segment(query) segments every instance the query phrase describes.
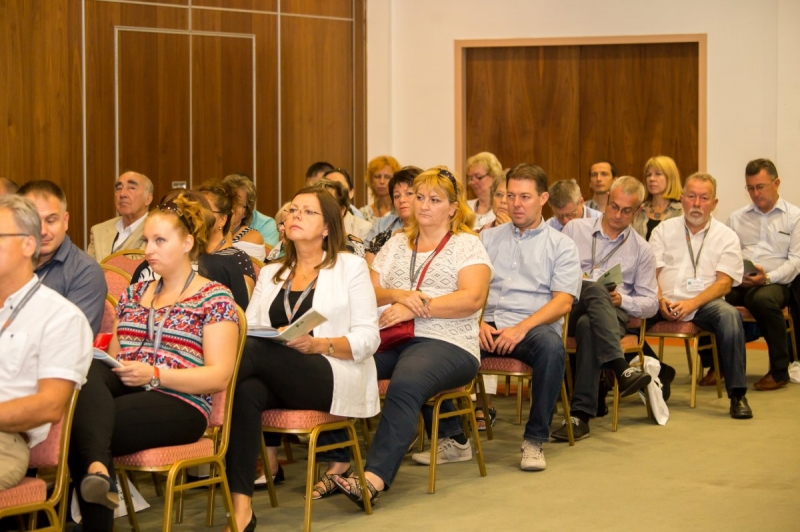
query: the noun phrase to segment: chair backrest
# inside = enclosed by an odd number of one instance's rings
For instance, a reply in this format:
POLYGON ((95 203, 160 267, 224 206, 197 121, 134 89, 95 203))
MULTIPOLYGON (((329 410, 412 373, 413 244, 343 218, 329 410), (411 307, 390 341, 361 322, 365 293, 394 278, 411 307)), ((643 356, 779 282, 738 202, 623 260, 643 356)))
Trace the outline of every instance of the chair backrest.
POLYGON ((252 261, 256 276, 256 280, 257 280, 260 274, 261 269, 265 266, 265 263, 251 256, 251 261, 252 261))
POLYGON ((115 266, 107 264, 101 264, 107 285, 107 293, 118 299, 131 283, 131 274, 115 266))
POLYGON ((131 277, 145 257, 145 252, 142 248, 138 250, 123 250, 112 254, 101 260, 101 265, 106 264, 116 267, 128 273, 131 277))
POLYGON ((239 331, 237 343, 236 361, 231 379, 226 390, 213 394, 212 410, 209 419, 209 427, 220 427, 217 452, 221 456, 226 453, 229 439, 233 402, 233 397, 247 333, 247 323, 245 313, 243 309, 237 305, 237 314, 239 321, 239 331))
POLYGON ((108 294, 104 303, 104 310, 101 323, 100 333, 111 333, 113 329, 113 325, 116 318, 116 314, 117 300, 110 294, 108 294))

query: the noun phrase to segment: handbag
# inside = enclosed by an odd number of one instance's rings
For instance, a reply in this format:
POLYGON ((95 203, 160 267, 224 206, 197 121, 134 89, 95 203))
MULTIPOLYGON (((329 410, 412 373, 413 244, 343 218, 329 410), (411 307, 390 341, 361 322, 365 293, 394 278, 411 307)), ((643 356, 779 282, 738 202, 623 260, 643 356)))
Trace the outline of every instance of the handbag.
MULTIPOLYGON (((388 351, 393 349, 399 345, 415 337, 414 318, 380 330, 381 343, 377 351, 382 352, 388 351)), ((422 269, 417 283, 416 290, 419 291, 426 272, 435 257, 443 248, 452 235, 449 231, 443 238, 428 261, 427 260, 422 269)))

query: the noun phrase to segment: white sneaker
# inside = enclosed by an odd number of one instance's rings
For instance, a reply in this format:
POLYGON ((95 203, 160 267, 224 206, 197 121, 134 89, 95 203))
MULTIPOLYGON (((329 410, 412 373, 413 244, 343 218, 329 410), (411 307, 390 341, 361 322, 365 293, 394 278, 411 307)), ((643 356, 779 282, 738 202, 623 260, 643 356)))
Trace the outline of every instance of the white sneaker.
POLYGON ((532 442, 524 439, 521 448, 522 456, 520 464, 520 469, 526 471, 541 471, 546 469, 546 463, 542 447, 542 443, 532 442))
MULTIPOLYGON (((468 440, 465 445, 460 444, 451 438, 442 438, 438 440, 436 464, 442 464, 452 462, 459 462, 471 460, 472 456, 471 444, 468 440)), ((413 453, 412 458, 415 462, 426 465, 430 465, 430 451, 413 453)))

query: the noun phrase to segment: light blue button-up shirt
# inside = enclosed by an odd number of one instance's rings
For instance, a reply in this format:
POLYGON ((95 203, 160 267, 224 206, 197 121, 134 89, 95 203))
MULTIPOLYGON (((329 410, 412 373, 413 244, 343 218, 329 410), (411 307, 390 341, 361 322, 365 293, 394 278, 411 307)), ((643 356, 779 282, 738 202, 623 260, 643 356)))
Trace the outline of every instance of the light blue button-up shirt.
MULTIPOLYGON (((584 214, 582 219, 590 219, 599 217, 602 213, 585 205, 584 206, 584 214)), ((546 223, 558 231, 563 231, 565 225, 562 225, 560 221, 554 216, 549 218, 546 223)))
POLYGON ((590 279, 595 279, 617 264, 621 266, 623 283, 615 288, 621 297, 621 308, 633 317, 646 318, 654 316, 658 309, 656 269, 655 255, 649 243, 630 226, 614 239, 610 239, 603 231, 601 218, 573 220, 561 232, 575 241, 580 255, 581 269, 590 279), (606 261, 602 260, 623 242, 622 246, 606 261), (592 244, 595 240, 595 252, 594 269, 592 263, 592 244))
MULTIPOLYGON (((537 227, 522 233, 511 223, 481 231, 480 236, 494 267, 494 271, 484 315, 484 321, 494 323, 501 328, 514 326, 540 309, 553 298, 553 292, 562 292, 570 294, 577 300, 581 287, 581 274, 578 250, 573 241, 545 223, 543 218, 537 227)), ((563 318, 549 325, 560 335, 563 323, 563 318)))

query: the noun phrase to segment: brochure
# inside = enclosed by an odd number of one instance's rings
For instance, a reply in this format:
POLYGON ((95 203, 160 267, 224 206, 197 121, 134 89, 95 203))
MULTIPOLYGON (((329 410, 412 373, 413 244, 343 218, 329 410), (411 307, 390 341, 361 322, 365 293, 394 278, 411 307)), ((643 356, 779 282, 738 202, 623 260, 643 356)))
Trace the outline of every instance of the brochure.
POLYGON ((117 359, 110 357, 106 352, 101 350, 97 348, 93 348, 93 355, 94 359, 96 359, 113 368, 118 367, 124 367, 117 359))
POLYGON ((282 343, 286 343, 312 331, 314 328, 327 321, 327 318, 322 315, 312 308, 293 323, 281 331, 271 327, 263 326, 249 326, 247 334, 249 336, 265 338, 282 343))
POLYGON ((744 275, 753 275, 758 273, 758 271, 753 262, 747 259, 744 259, 743 262, 744 271, 744 275))
POLYGON ((602 275, 598 278, 597 282, 604 285, 613 285, 618 286, 623 284, 622 272, 620 264, 616 264, 602 275))

